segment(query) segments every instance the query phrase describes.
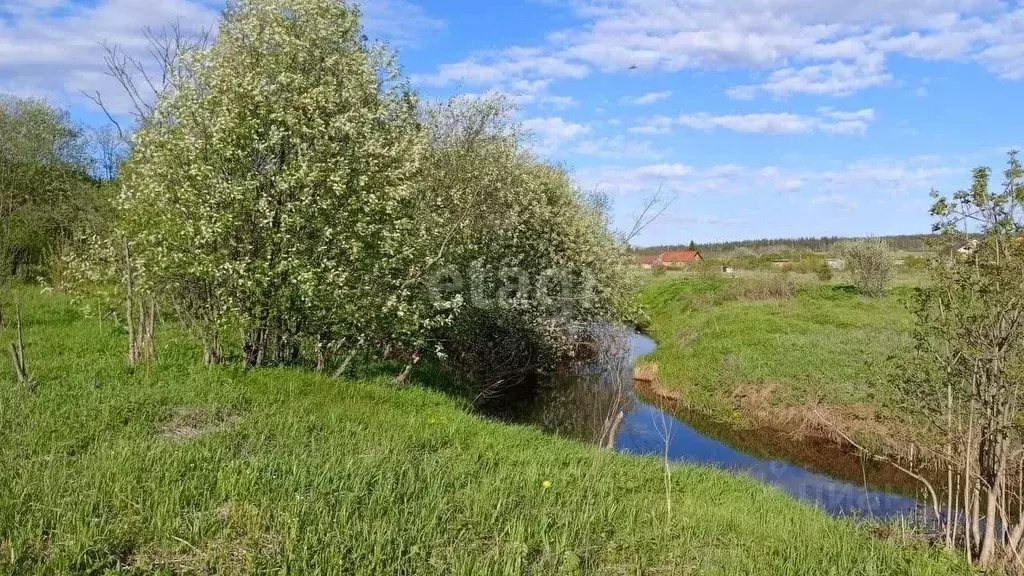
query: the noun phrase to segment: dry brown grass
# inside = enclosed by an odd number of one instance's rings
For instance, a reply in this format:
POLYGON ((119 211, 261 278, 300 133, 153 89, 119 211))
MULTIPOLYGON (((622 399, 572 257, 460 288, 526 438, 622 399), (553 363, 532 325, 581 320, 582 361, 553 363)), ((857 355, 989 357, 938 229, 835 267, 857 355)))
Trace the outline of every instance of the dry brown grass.
POLYGON ((644 363, 637 365, 634 369, 634 386, 644 395, 656 397, 661 400, 666 400, 676 404, 681 403, 684 399, 684 393, 661 386, 658 381, 658 365, 655 363, 644 363))
POLYGON ((834 405, 818 402, 812 402, 786 406, 773 402, 773 397, 780 384, 768 382, 747 383, 738 388, 731 400, 755 427, 767 427, 787 432, 797 437, 810 437, 823 438, 841 444, 846 444, 843 434, 857 439, 888 455, 902 455, 910 442, 908 438, 898 437, 893 429, 885 423, 886 419, 880 416, 876 408, 864 403, 834 405))
POLYGON ((639 363, 634 366, 633 377, 634 381, 648 382, 652 382, 656 381, 658 372, 658 367, 657 363, 639 363))

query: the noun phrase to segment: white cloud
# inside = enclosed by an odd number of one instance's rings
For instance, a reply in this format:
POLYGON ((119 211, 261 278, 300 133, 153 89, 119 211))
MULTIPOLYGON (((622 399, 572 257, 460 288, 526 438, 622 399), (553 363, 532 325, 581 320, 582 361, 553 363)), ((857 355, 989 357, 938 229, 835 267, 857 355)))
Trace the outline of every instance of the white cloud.
POLYGON ((847 111, 837 111, 830 107, 819 107, 817 110, 818 114, 829 119, 841 121, 861 121, 870 122, 875 119, 875 113, 873 109, 863 109, 851 112, 847 111))
MULTIPOLYGON (((105 74, 103 42, 119 46, 133 56, 149 62, 143 30, 147 26, 157 29, 177 22, 186 35, 195 35, 201 30, 215 28, 223 7, 223 0, 96 0, 89 2, 69 2, 65 0, 0 0, 0 92, 46 97, 61 104, 86 102, 79 92, 101 92, 116 112, 127 112, 130 105, 113 79, 105 74)), ((437 31, 444 23, 426 15, 424 11, 406 0, 375 0, 364 5, 364 23, 370 36, 384 38, 398 44, 413 42, 419 35, 437 31)))
POLYGON ((666 100, 672 96, 673 92, 670 90, 664 90, 666 91, 649 92, 641 96, 631 99, 627 99, 627 103, 640 106, 651 105, 666 100))
POLYGON ((892 75, 884 71, 884 58, 882 54, 876 53, 870 56, 850 62, 836 61, 829 64, 808 66, 801 68, 787 67, 773 72, 765 83, 761 84, 758 88, 776 96, 786 96, 799 93, 821 95, 845 96, 866 88, 883 85, 892 79, 892 75))
POLYGON ((829 189, 844 188, 879 189, 895 192, 906 192, 914 190, 927 191, 937 182, 954 175, 967 173, 965 166, 954 168, 950 160, 931 157, 920 157, 899 161, 888 161, 880 160, 855 162, 838 171, 826 171, 818 173, 817 178, 821 186, 829 189))
POLYGON ((846 211, 852 211, 857 208, 857 204, 848 197, 842 194, 827 194, 817 196, 811 199, 812 204, 831 206, 846 211))
POLYGON ((418 45, 429 35, 438 33, 444 30, 447 24, 444 20, 432 17, 420 6, 406 0, 368 0, 360 2, 363 27, 371 34, 398 45, 418 45))
POLYGON ((570 96, 564 96, 551 94, 548 89, 551 83, 549 80, 518 80, 509 84, 494 88, 482 93, 464 93, 460 96, 472 98, 499 97, 505 98, 512 103, 518 106, 536 105, 545 108, 550 108, 558 110, 564 110, 576 107, 579 103, 576 99, 570 96))
POLYGON ((486 82, 524 74, 537 74, 549 78, 580 78, 595 69, 610 73, 663 71, 736 69, 752 71, 758 80, 727 89, 730 99, 747 100, 761 92, 778 98, 798 94, 842 96, 891 82, 894 76, 885 64, 892 55, 931 60, 972 60, 1004 78, 1024 78, 1024 7, 999 0, 908 0, 895 9, 889 0, 867 0, 860 2, 825 2, 810 0, 674 0, 575 0, 571 3, 582 24, 550 35, 546 43, 514 53, 483 54, 442 68, 430 79, 437 85, 460 81, 486 82))
POLYGON ((600 158, 612 159, 633 158, 640 158, 651 159, 663 156, 664 152, 657 151, 650 142, 630 139, 622 135, 590 139, 579 142, 571 151, 575 154, 600 158))
POLYGON ((576 107, 580 103, 574 98, 569 96, 541 95, 538 100, 541 105, 548 105, 559 110, 563 110, 576 107))
POLYGON ((990 43, 978 53, 976 58, 990 70, 1005 78, 1017 80, 1024 79, 1024 8, 1020 8, 1009 17, 1003 19, 987 28, 985 34, 990 43))
POLYGON ((726 90, 727 97, 733 100, 751 100, 755 98, 757 90, 757 86, 745 85, 731 87, 726 90))
POLYGON ((642 120, 640 124, 632 126, 627 129, 629 133, 637 134, 656 135, 662 135, 671 133, 675 123, 675 119, 665 116, 661 115, 642 120))
POLYGON ((481 54, 471 58, 453 63, 442 65, 436 73, 413 75, 413 81, 428 86, 444 86, 452 84, 463 84, 481 86, 488 86, 532 79, 540 79, 544 81, 561 78, 582 78, 588 74, 590 68, 579 63, 575 63, 560 55, 549 54, 539 48, 510 47, 500 51, 481 54))
POLYGON ((928 190, 934 187, 944 188, 952 178, 969 173, 969 164, 976 159, 966 159, 962 156, 932 157, 922 156, 899 159, 871 159, 852 162, 836 169, 796 169, 773 166, 751 166, 724 164, 700 167, 679 163, 657 163, 638 166, 606 165, 580 170, 576 177, 583 187, 594 187, 620 194, 642 194, 661 188, 666 191, 684 194, 764 194, 784 197, 798 204, 838 207, 847 210, 870 203, 883 203, 890 200, 920 199, 922 215, 926 209, 928 190))
POLYGON ((166 0, 144 3, 128 0, 102 0, 94 4, 72 4, 68 6, 51 2, 9 3, 3 7, 9 18, 0 18, 0 79, 0 91, 16 91, 24 95, 40 95, 64 102, 80 99, 79 91, 102 91, 117 109, 125 110, 127 102, 117 99, 121 92, 112 79, 105 75, 102 42, 120 45, 131 54, 144 58, 146 45, 141 29, 146 26, 159 28, 170 23, 180 22, 184 33, 190 35, 214 25, 219 14, 219 6, 195 0, 166 0))
POLYGON ((771 182, 785 178, 782 174, 771 175, 758 170, 731 164, 717 165, 699 169, 683 163, 657 163, 633 167, 611 166, 603 166, 579 171, 577 178, 584 187, 597 188, 620 194, 633 194, 649 192, 659 189, 668 192, 686 194, 713 192, 724 193, 736 190, 743 186, 757 186, 763 189, 771 189, 771 182))
POLYGON ((789 113, 774 113, 714 116, 706 113, 686 114, 679 117, 677 123, 695 129, 710 132, 717 128, 722 128, 743 133, 794 134, 808 133, 815 129, 817 122, 815 118, 789 113))
POLYGON ((527 119, 522 122, 522 126, 527 130, 533 132, 546 139, 553 139, 561 141, 572 139, 590 132, 590 128, 581 124, 569 122, 560 117, 548 117, 546 118, 533 118, 527 119))
POLYGON ((567 121, 560 117, 555 116, 551 117, 529 118, 522 121, 522 127, 533 136, 532 148, 538 154, 544 156, 553 154, 562 149, 576 139, 591 132, 591 127, 578 123, 567 121))
POLYGON ((692 167, 678 163, 660 164, 645 166, 637 169, 633 172, 637 177, 644 180, 655 179, 670 179, 681 178, 690 175, 693 171, 692 167))
POLYGON ((640 124, 629 129, 630 132, 640 134, 668 134, 678 125, 706 132, 722 129, 743 133, 774 134, 788 135, 818 132, 842 135, 857 135, 864 134, 875 116, 873 108, 854 111, 837 111, 830 108, 819 108, 817 116, 813 116, 791 113, 761 113, 722 115, 715 115, 703 112, 683 114, 675 118, 657 116, 643 120, 640 124))

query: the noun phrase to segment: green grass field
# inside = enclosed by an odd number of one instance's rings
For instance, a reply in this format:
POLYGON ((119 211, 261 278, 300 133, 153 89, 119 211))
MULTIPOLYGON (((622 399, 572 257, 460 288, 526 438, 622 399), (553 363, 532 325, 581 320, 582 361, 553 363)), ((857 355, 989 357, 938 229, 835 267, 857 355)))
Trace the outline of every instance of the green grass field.
POLYGON ((680 275, 651 279, 641 298, 651 319, 650 332, 659 346, 649 359, 658 363, 660 384, 681 391, 691 406, 725 416, 737 416, 735 396, 764 394, 764 401, 773 406, 819 405, 883 407, 890 404, 891 388, 882 382, 887 357, 908 341, 913 319, 907 307, 913 289, 906 283, 894 287, 886 297, 873 299, 855 294, 850 287, 835 283, 822 283, 807 277, 793 281, 799 286, 791 297, 766 300, 737 299, 727 296, 736 283, 752 280, 741 277, 680 275))
POLYGON ((9 359, 0 366, 0 574, 356 573, 361 574, 934 574, 964 571, 962 565, 941 551, 903 546, 871 536, 866 527, 833 519, 768 487, 721 471, 685 466, 672 467, 668 496, 661 462, 601 451, 529 429, 490 422, 467 412, 462 402, 418 386, 397 390, 385 380, 337 381, 296 369, 268 369, 247 373, 233 367, 203 368, 195 342, 172 326, 158 333, 159 365, 131 370, 124 361, 125 337, 115 325, 84 316, 67 297, 22 290, 27 364, 38 380, 38 397, 16 384, 9 359))

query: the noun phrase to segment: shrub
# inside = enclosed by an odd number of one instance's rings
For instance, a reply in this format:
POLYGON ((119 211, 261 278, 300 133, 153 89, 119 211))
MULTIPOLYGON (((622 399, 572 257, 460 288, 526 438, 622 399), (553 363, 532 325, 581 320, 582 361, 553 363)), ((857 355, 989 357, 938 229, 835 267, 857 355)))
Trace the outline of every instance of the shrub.
POLYGON ((101 189, 89 175, 90 165, 85 135, 73 124, 68 113, 54 108, 41 100, 13 98, 0 95, 0 219, 0 283, 15 275, 28 276, 45 275, 52 256, 86 233, 104 214, 101 189))
POLYGON ((781 273, 767 273, 754 276, 736 278, 729 284, 724 297, 730 300, 780 300, 792 298, 797 290, 797 286, 787 274, 781 273))
POLYGON ((449 322, 430 330, 430 337, 448 357, 450 365, 487 389, 514 385, 539 370, 546 370, 575 352, 581 326, 625 320, 633 309, 633 276, 640 277, 621 244, 609 231, 608 216, 601 203, 587 201, 564 170, 542 161, 529 152, 507 102, 501 98, 457 99, 427 109, 424 115, 430 141, 421 172, 421 221, 436 229, 445 242, 438 269, 439 302, 461 307, 449 322))
POLYGON ((845 270, 849 274, 855 288, 863 294, 871 296, 880 296, 884 293, 895 269, 895 257, 885 241, 877 239, 864 239, 841 243, 838 251, 845 262, 845 270))
POLYGON ((904 266, 909 270, 927 270, 929 261, 927 257, 921 256, 911 255, 904 258, 904 266))
POLYGON ((833 278, 833 274, 832 269, 827 262, 820 263, 815 271, 815 274, 818 279, 823 282, 830 282, 833 278))
POLYGON ((133 137, 131 153, 120 173, 115 228, 84 256, 81 276, 106 282, 121 281, 150 306, 172 307, 202 335, 209 361, 220 360, 220 334, 241 334, 242 357, 249 366, 296 360, 309 351, 375 345, 397 349, 424 346, 424 330, 446 318, 450 311, 434 309, 422 295, 423 269, 437 249, 415 216, 416 178, 426 143, 414 94, 406 87, 389 55, 365 42, 355 8, 330 0, 291 0, 285 10, 274 0, 246 0, 228 4, 214 44, 173 55, 182 65, 169 69, 175 90, 165 91, 133 137))
POLYGON ((1002 185, 991 187, 991 171, 983 166, 974 170, 972 186, 947 197, 933 191, 931 214, 936 217, 933 259, 928 282, 916 291, 914 345, 906 359, 894 358, 892 377, 915 426, 926 425, 922 452, 938 454, 952 464, 946 485, 935 485, 937 491, 963 490, 972 496, 961 509, 955 506, 952 513, 935 504, 936 524, 950 547, 969 541, 966 556, 986 568, 1017 557, 1024 531, 1024 519, 1012 515, 1000 526, 983 520, 986 511, 1001 510, 1006 497, 1016 497, 1018 467, 1007 462, 1006 454, 1019 454, 1022 441, 1019 426, 1024 389, 1020 384, 1024 375, 1024 332, 1019 321, 1024 315, 1024 244, 1020 240, 1024 227, 1024 171, 1015 151, 1010 151, 1002 185), (948 253, 944 248, 972 245, 970 258, 948 253), (965 526, 966 539, 954 537, 965 526), (964 222, 971 222, 971 230, 964 230, 964 222))

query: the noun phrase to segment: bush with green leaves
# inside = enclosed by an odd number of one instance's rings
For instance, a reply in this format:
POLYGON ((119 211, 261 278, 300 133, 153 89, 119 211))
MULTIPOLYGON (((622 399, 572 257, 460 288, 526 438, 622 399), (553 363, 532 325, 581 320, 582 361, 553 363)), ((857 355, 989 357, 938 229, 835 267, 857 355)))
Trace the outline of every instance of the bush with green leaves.
POLYGON ((469 373, 479 384, 517 382, 532 370, 549 368, 574 350, 576 341, 587 325, 628 320, 636 316, 632 297, 639 277, 622 244, 610 231, 604 203, 584 196, 564 170, 541 161, 526 149, 523 133, 513 119, 513 110, 502 98, 474 99, 458 98, 427 108, 423 116, 432 141, 423 163, 421 199, 423 219, 439 229, 432 235, 439 247, 434 286, 445 306, 459 305, 463 310, 431 333, 453 366, 469 373))
POLYGON ((819 281, 824 282, 830 282, 833 278, 833 272, 831 266, 826 262, 822 262, 817 265, 815 270, 815 274, 819 281))
POLYGON ((896 268, 895 257, 885 240, 875 239, 863 239, 843 242, 839 247, 838 252, 845 263, 845 270, 850 277, 855 288, 862 293, 869 296, 879 296, 884 294, 896 268))
POLYGON ((250 367, 296 356, 301 346, 350 348, 386 338, 411 347, 422 343, 421 330, 444 317, 409 294, 431 253, 413 213, 416 178, 426 139, 417 119, 417 100, 400 79, 389 54, 365 43, 355 9, 333 0, 290 0, 286 5, 272 0, 246 0, 228 6, 215 43, 207 50, 183 55, 188 73, 174 82, 177 90, 163 95, 151 119, 135 135, 131 155, 122 170, 119 231, 127 239, 138 267, 137 280, 171 301, 210 336, 209 346, 219 345, 216 336, 228 323, 241 328, 244 360, 250 367))
POLYGON ((948 547, 962 546, 968 557, 984 567, 1017 564, 1024 537, 1024 518, 1005 512, 1006 501, 1020 496, 1018 456, 1024 443, 1020 425, 1024 386, 1024 241, 1024 169, 1015 151, 1009 153, 1002 186, 991 186, 991 170, 982 166, 974 170, 972 186, 946 197, 933 190, 933 254, 928 267, 929 281, 917 290, 913 303, 915 316, 914 346, 907 356, 895 356, 892 377, 911 425, 923 431, 915 441, 926 457, 949 468, 944 485, 936 486, 937 492, 963 494, 949 509, 934 499, 935 524, 948 547), (1001 524, 984 521, 999 514, 1001 524))
POLYGON ((61 251, 103 217, 105 212, 100 186, 89 174, 90 166, 87 139, 81 130, 73 124, 67 112, 48 105, 45 101, 0 96, 0 259, 0 280, 26 271, 35 276, 46 275, 52 256, 61 251))
POLYGON ((507 361, 517 373, 546 367, 570 354, 582 326, 631 318, 634 271, 599 202, 588 201, 565 171, 530 154, 508 106, 500 100, 457 100, 425 108, 403 81, 389 53, 365 42, 355 9, 333 0, 270 0, 243 0, 229 6, 211 47, 182 55, 174 92, 165 93, 134 138, 132 153, 122 169, 116 231, 91 260, 106 263, 114 278, 131 278, 140 291, 171 305, 202 334, 209 361, 218 361, 223 337, 241 333, 241 357, 250 366, 315 358, 319 368, 335 357, 370 353, 409 363, 431 353, 472 375, 486 358, 515 349, 528 351, 507 361))

